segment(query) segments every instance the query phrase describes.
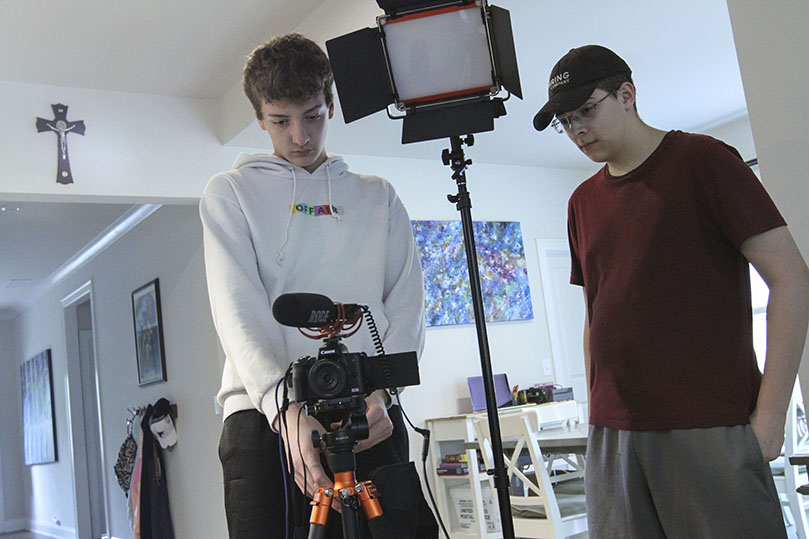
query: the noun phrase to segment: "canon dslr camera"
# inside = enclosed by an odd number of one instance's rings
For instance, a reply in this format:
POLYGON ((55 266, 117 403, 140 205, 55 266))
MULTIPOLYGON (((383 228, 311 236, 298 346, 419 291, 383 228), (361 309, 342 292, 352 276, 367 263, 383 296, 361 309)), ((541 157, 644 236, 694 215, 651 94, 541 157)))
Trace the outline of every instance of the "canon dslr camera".
POLYGON ((325 345, 319 349, 317 358, 309 356, 302 357, 293 363, 288 383, 292 388, 295 402, 313 404, 321 401, 339 400, 358 396, 364 397, 379 389, 419 385, 418 364, 415 352, 369 356, 364 353, 350 353, 337 336, 325 341, 325 345))

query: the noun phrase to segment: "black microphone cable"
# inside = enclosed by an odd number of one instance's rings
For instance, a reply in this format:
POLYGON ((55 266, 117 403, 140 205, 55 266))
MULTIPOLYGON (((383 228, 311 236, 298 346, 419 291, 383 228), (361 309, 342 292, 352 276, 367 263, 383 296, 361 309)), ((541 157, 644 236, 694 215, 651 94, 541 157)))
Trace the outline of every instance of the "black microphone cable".
MULTIPOLYGON (((285 527, 285 538, 289 539, 289 493, 288 478, 290 471, 286 456, 284 440, 282 433, 282 427, 288 435, 285 413, 289 405, 286 386, 284 384, 284 399, 283 403, 279 408, 278 399, 278 395, 279 389, 286 379, 286 374, 276 383, 275 394, 276 411, 279 422, 278 438, 279 440, 279 455, 281 462, 284 483, 285 527), (282 417, 282 409, 284 413, 282 417)), ((286 372, 289 373, 291 365, 286 372)))
POLYGON ((368 306, 363 305, 361 308, 367 327, 371 336, 375 351, 379 355, 384 355, 384 347, 377 326, 368 306))
MULTIPOLYGON (((410 428, 423 437, 422 456, 422 461, 424 480, 431 503, 435 514, 445 536, 449 539, 451 539, 439 512, 431 489, 427 472, 427 466, 426 462, 429 451, 430 439, 431 433, 429 429, 416 427, 408 417, 402 404, 399 389, 395 387, 388 387, 388 391, 396 399, 396 403, 399 407, 410 428)), ((377 327, 372 314, 367 306, 363 306, 362 311, 374 345, 375 350, 378 355, 384 355, 384 347, 377 327)), ((387 362, 383 362, 383 374, 390 386, 394 385, 390 383, 392 376, 387 362)))
POLYGON ((431 503, 437 519, 446 538, 451 539, 439 511, 430 485, 427 468, 427 459, 429 451, 430 439, 431 433, 429 429, 416 427, 411 421, 405 412, 401 400, 401 395, 397 392, 395 395, 396 401, 400 408, 405 419, 412 429, 423 436, 422 457, 422 463, 424 480, 431 503))
MULTIPOLYGON (((300 438, 300 421, 304 407, 299 407, 297 418, 297 434, 294 446, 289 439, 288 425, 286 414, 289 407, 288 386, 284 384, 282 406, 278 405, 278 388, 290 375, 292 368, 291 362, 285 374, 276 385, 276 409, 279 419, 279 450, 282 466, 282 474, 284 478, 285 520, 286 527, 285 532, 285 538, 289 539, 289 517, 290 513, 289 500, 295 497, 294 491, 295 485, 294 468, 290 467, 286 452, 285 438, 289 443, 290 458, 296 444, 303 468, 303 478, 304 486, 303 491, 304 501, 307 497, 307 489, 306 484, 307 472, 302 453, 300 438)), ((300 509, 300 522, 306 519, 305 503, 300 509)), ((297 519, 295 525, 297 526, 297 519)))

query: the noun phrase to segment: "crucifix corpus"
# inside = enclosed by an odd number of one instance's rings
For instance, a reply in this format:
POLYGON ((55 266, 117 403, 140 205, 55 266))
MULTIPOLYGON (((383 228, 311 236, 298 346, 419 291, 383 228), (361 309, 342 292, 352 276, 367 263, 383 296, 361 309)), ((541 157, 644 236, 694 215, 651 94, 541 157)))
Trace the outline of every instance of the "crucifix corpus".
POLYGON ((61 104, 53 104, 54 120, 48 120, 38 117, 36 124, 38 132, 42 132, 50 130, 57 134, 58 140, 58 162, 57 183, 68 184, 73 183, 73 180, 70 168, 67 145, 67 133, 75 133, 81 135, 85 135, 85 125, 83 121, 68 121, 66 117, 67 115, 68 106, 61 104))

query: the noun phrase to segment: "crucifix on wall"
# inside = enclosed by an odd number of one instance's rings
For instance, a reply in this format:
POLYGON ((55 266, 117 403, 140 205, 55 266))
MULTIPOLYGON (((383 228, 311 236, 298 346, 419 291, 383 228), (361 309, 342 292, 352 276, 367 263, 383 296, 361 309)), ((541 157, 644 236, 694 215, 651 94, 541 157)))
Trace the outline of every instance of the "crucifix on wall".
POLYGON ((85 125, 83 121, 68 121, 66 117, 68 106, 61 104, 53 104, 54 120, 48 120, 38 117, 36 124, 38 132, 42 132, 50 130, 57 134, 58 150, 58 160, 57 183, 68 184, 73 183, 73 180, 70 168, 67 145, 67 134, 74 133, 84 136, 85 130, 85 125))

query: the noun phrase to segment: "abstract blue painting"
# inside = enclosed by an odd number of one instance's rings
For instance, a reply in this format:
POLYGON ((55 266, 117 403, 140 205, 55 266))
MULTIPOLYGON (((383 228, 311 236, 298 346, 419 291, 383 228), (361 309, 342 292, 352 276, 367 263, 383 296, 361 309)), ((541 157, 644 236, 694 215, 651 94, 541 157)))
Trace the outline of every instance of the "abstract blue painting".
MULTIPOLYGON (((428 326, 435 326, 474 323, 474 317, 462 229, 460 221, 430 221, 412 221, 415 241, 419 250, 424 275, 426 320, 428 326)), ((484 307, 487 322, 533 319, 533 314, 520 223, 516 222, 473 222, 484 307)))

